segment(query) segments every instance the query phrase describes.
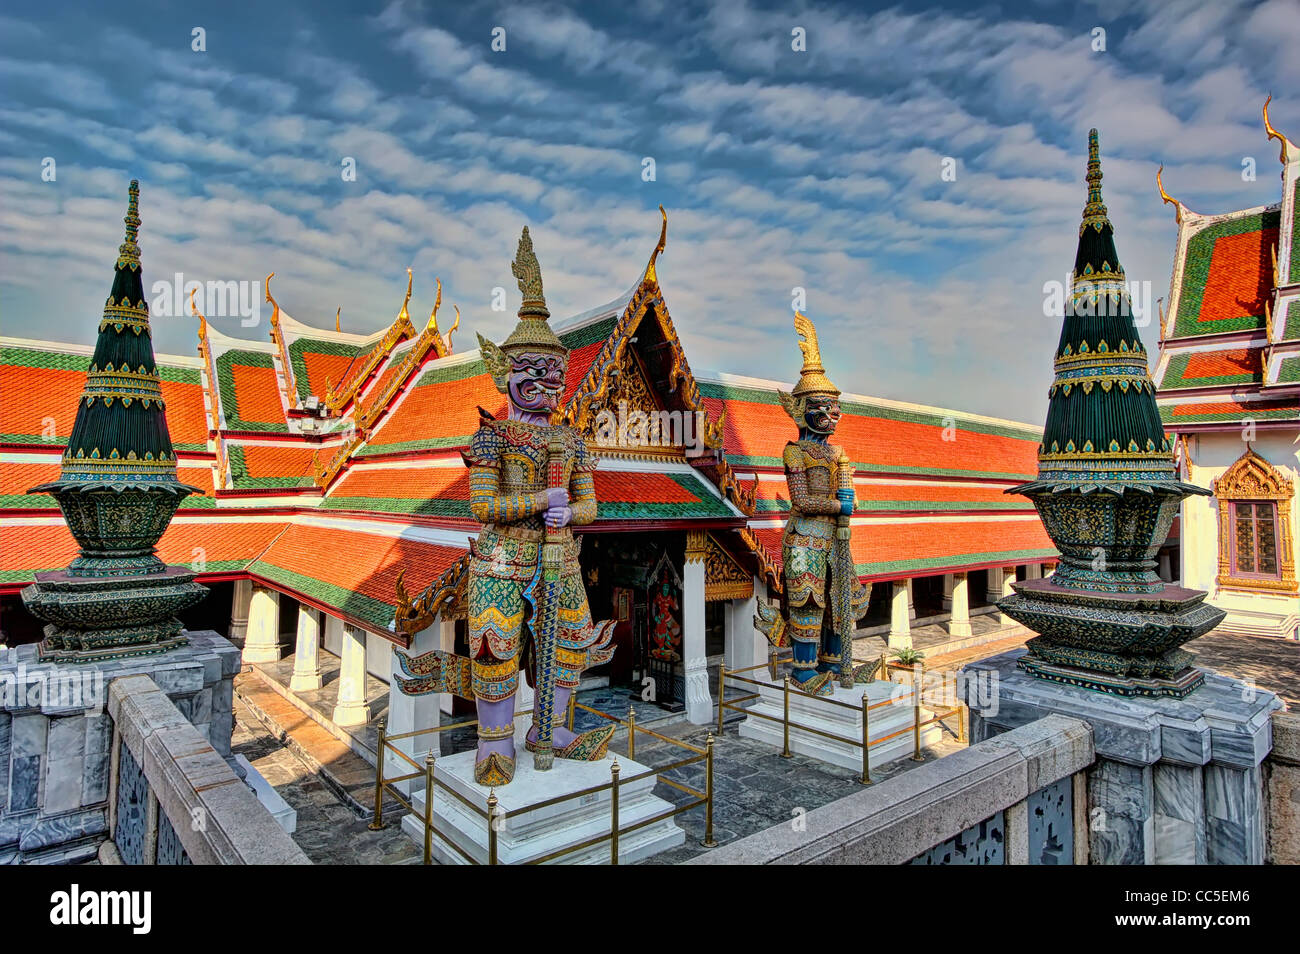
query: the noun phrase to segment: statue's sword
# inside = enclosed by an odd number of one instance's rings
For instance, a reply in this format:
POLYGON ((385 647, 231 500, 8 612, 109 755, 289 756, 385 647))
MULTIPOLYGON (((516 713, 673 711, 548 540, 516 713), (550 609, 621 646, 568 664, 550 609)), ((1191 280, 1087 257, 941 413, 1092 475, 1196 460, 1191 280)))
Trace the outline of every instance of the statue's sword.
MULTIPOLYGON (((832 618, 835 629, 840 638, 840 667, 839 682, 842 688, 850 688, 854 685, 853 648, 853 637, 856 621, 852 618, 851 601, 856 570, 851 551, 851 515, 840 514, 837 518, 836 532, 833 551, 834 559, 834 582, 832 618)), ((841 446, 838 459, 838 489, 853 490, 854 470, 846 451, 841 446)))
MULTIPOLYGON (((534 718, 537 728, 537 742, 534 754, 534 768, 540 772, 553 767, 553 733, 556 672, 556 642, 558 637, 560 593, 562 588, 563 544, 571 531, 568 527, 554 528, 546 526, 541 560, 542 586, 537 602, 533 630, 535 666, 535 691, 534 718)), ((566 444, 559 432, 554 431, 548 444, 547 473, 548 485, 552 488, 568 489, 566 444)))

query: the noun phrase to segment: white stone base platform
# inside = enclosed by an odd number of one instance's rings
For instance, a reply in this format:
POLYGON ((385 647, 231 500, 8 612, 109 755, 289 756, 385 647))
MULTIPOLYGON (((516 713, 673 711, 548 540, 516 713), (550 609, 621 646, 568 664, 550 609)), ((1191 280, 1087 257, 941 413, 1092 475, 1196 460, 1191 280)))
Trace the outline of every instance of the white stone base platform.
MULTIPOLYGON (((790 751, 850 769, 861 770, 861 747, 798 729, 798 725, 809 726, 847 739, 862 740, 861 699, 865 691, 871 706, 894 697, 898 703, 872 709, 868 716, 869 737, 873 741, 898 732, 896 737, 869 747, 869 766, 882 765, 915 754, 914 728, 915 718, 911 688, 902 684, 878 680, 846 689, 836 685, 833 696, 817 697, 792 689, 790 693, 790 751), (831 699, 852 707, 829 704, 831 699)), ((781 682, 754 686, 746 683, 743 688, 760 694, 739 727, 740 736, 781 748, 783 744, 783 688, 781 682), (755 714, 771 716, 777 721, 759 717, 755 714)), ((942 731, 937 722, 921 728, 921 747, 938 743, 942 731)), ((920 721, 928 720, 933 713, 923 706, 920 721)))
MULTIPOLYGON (((498 864, 521 864, 611 831, 611 793, 608 789, 498 821, 498 864)), ((500 813, 508 813, 610 781, 614 753, 595 763, 556 759, 552 770, 540 773, 533 768, 533 755, 520 748, 515 776, 509 784, 495 789, 500 813)), ((488 821, 439 785, 434 796, 435 825, 480 864, 488 863, 488 821)), ((633 863, 685 843, 685 833, 671 816, 623 836, 619 842, 619 863, 633 863)), ((654 775, 619 787, 619 821, 622 828, 671 810, 673 804, 653 794, 656 781, 654 775)), ((471 750, 436 760, 435 778, 485 810, 489 791, 472 780, 475 752, 471 750)), ((557 864, 609 864, 610 844, 606 841, 552 860, 557 864)), ((466 864, 464 857, 435 834, 432 843, 433 858, 443 864, 466 864)), ((403 831, 423 848, 424 825, 414 814, 402 818, 403 831)), ((649 771, 648 767, 619 754, 620 777, 627 778, 649 771)), ((417 794, 413 802, 418 813, 424 814, 424 793, 417 794)))

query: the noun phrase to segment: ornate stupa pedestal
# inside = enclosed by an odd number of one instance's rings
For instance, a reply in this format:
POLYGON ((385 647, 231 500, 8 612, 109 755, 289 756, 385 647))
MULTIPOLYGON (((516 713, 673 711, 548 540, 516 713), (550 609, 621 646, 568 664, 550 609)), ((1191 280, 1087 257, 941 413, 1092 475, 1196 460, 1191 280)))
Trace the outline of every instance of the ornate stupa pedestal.
POLYGON ((31 489, 54 496, 81 551, 65 570, 41 573, 21 594, 28 608, 47 624, 39 656, 44 661, 89 662, 162 653, 188 642, 176 614, 200 601, 208 593, 187 567, 165 566, 154 551, 182 499, 200 489, 179 482, 152 344, 138 248, 138 183, 132 180, 125 237, 116 263, 113 284, 99 327, 99 335, 58 480, 31 489))
POLYGON ((1178 480, 1170 442, 1163 433, 1143 346, 1135 328, 1102 194, 1097 134, 1092 130, 1089 144, 1088 193, 1076 256, 1073 294, 1062 324, 1036 481, 1008 490, 1031 498, 1062 558, 1051 578, 1019 582, 998 608, 1037 633, 1025 648, 966 665, 960 682, 971 710, 970 738, 974 744, 1056 712, 1084 720, 1092 729, 1096 762, 1075 781, 1086 789, 1090 864, 1263 863, 1264 847, 1261 764, 1272 745, 1270 712, 1282 705, 1273 694, 1232 678, 1197 670, 1182 645, 1214 628, 1226 615, 1201 592, 1166 583, 1155 574, 1157 553, 1185 496, 1209 492, 1178 480))

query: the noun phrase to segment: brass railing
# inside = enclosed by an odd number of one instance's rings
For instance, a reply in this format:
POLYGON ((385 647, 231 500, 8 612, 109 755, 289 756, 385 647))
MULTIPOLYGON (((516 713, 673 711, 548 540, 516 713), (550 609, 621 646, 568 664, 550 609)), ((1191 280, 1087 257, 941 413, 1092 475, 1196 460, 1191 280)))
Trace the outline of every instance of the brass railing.
POLYGON ((923 728, 956 714, 958 718, 956 734, 959 741, 965 741, 968 715, 965 704, 959 702, 946 708, 935 705, 933 699, 927 705, 931 712, 929 718, 923 718, 925 672, 922 663, 909 668, 888 663, 884 655, 868 672, 881 674, 886 682, 892 682, 889 670, 904 668, 913 674, 912 691, 913 725, 875 738, 870 738, 870 713, 886 706, 899 705, 900 701, 893 697, 871 704, 864 689, 858 706, 827 697, 809 696, 819 704, 862 712, 862 737, 855 739, 819 728, 792 721, 790 717, 790 692, 799 692, 787 674, 781 683, 783 714, 779 717, 747 708, 742 704, 761 698, 761 692, 750 692, 728 700, 725 696, 728 680, 765 688, 773 688, 773 682, 757 680, 742 674, 769 668, 768 663, 732 670, 719 666, 717 736, 722 737, 724 730, 724 717, 727 710, 742 712, 751 717, 781 723, 783 727, 782 757, 792 758, 790 746, 791 729, 840 742, 861 749, 861 768, 859 782, 870 785, 870 749, 911 732, 914 738, 913 761, 923 761, 921 739, 923 728))
MULTIPOLYGON (((482 863, 435 824, 434 794, 437 789, 447 792, 484 821, 487 834, 487 864, 499 864, 498 835, 505 821, 524 814, 605 791, 610 791, 610 831, 525 862, 539 864, 607 842, 610 846, 610 864, 619 864, 619 839, 633 832, 703 805, 705 813, 705 831, 702 847, 716 847, 713 830, 714 774, 714 735, 709 734, 702 748, 637 725, 634 708, 625 720, 577 702, 571 696, 566 719, 571 731, 577 708, 612 722, 627 731, 627 758, 635 759, 637 732, 688 751, 689 755, 667 764, 624 777, 616 756, 610 766, 610 781, 510 811, 502 811, 494 791, 490 791, 483 805, 476 804, 435 776, 436 759, 432 752, 427 755, 423 766, 393 744, 400 740, 478 725, 476 719, 393 735, 387 734, 384 721, 380 721, 376 770, 374 818, 368 827, 372 830, 384 829, 383 802, 385 791, 421 821, 423 828, 423 863, 431 863, 433 839, 435 835, 469 864, 482 863), (651 777, 692 797, 690 801, 626 826, 620 821, 619 787, 651 777), (667 777, 668 772, 702 762, 705 767, 705 786, 703 792, 667 777), (423 813, 395 785, 423 777, 426 791, 423 813), (385 752, 390 752, 417 770, 391 779, 384 776, 385 752)), ((524 710, 515 716, 531 715, 532 710, 524 710)))

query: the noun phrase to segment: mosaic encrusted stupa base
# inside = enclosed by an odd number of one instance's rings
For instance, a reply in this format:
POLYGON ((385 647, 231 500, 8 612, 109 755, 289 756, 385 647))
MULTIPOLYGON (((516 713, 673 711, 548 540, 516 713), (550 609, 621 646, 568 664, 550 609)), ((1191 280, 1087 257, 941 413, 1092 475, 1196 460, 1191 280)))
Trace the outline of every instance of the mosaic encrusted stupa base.
POLYGON ((1055 578, 1014 583, 1015 594, 997 603, 1002 612, 1041 635, 1027 642, 1028 653, 1019 661, 1020 668, 1042 678, 1123 695, 1187 695, 1204 681, 1191 666, 1192 656, 1179 646, 1212 630, 1226 615, 1224 611, 1205 602, 1206 592, 1165 584, 1159 592, 1148 594, 1098 593, 1058 585, 1055 578))
POLYGON ((37 574, 37 580, 22 591, 23 602, 48 624, 39 651, 41 660, 88 662, 161 653, 188 644, 177 614, 204 599, 208 589, 195 581, 195 573, 185 567, 172 566, 159 573, 132 577, 98 578, 74 577, 64 570, 37 574))
POLYGON ((1112 677, 1100 672, 1044 662, 1030 653, 1017 660, 1017 667, 1036 677, 1082 688, 1105 692, 1116 695, 1135 697, 1148 697, 1167 696, 1181 699, 1202 686, 1205 679, 1204 672, 1189 666, 1171 678, 1160 678, 1112 677))

